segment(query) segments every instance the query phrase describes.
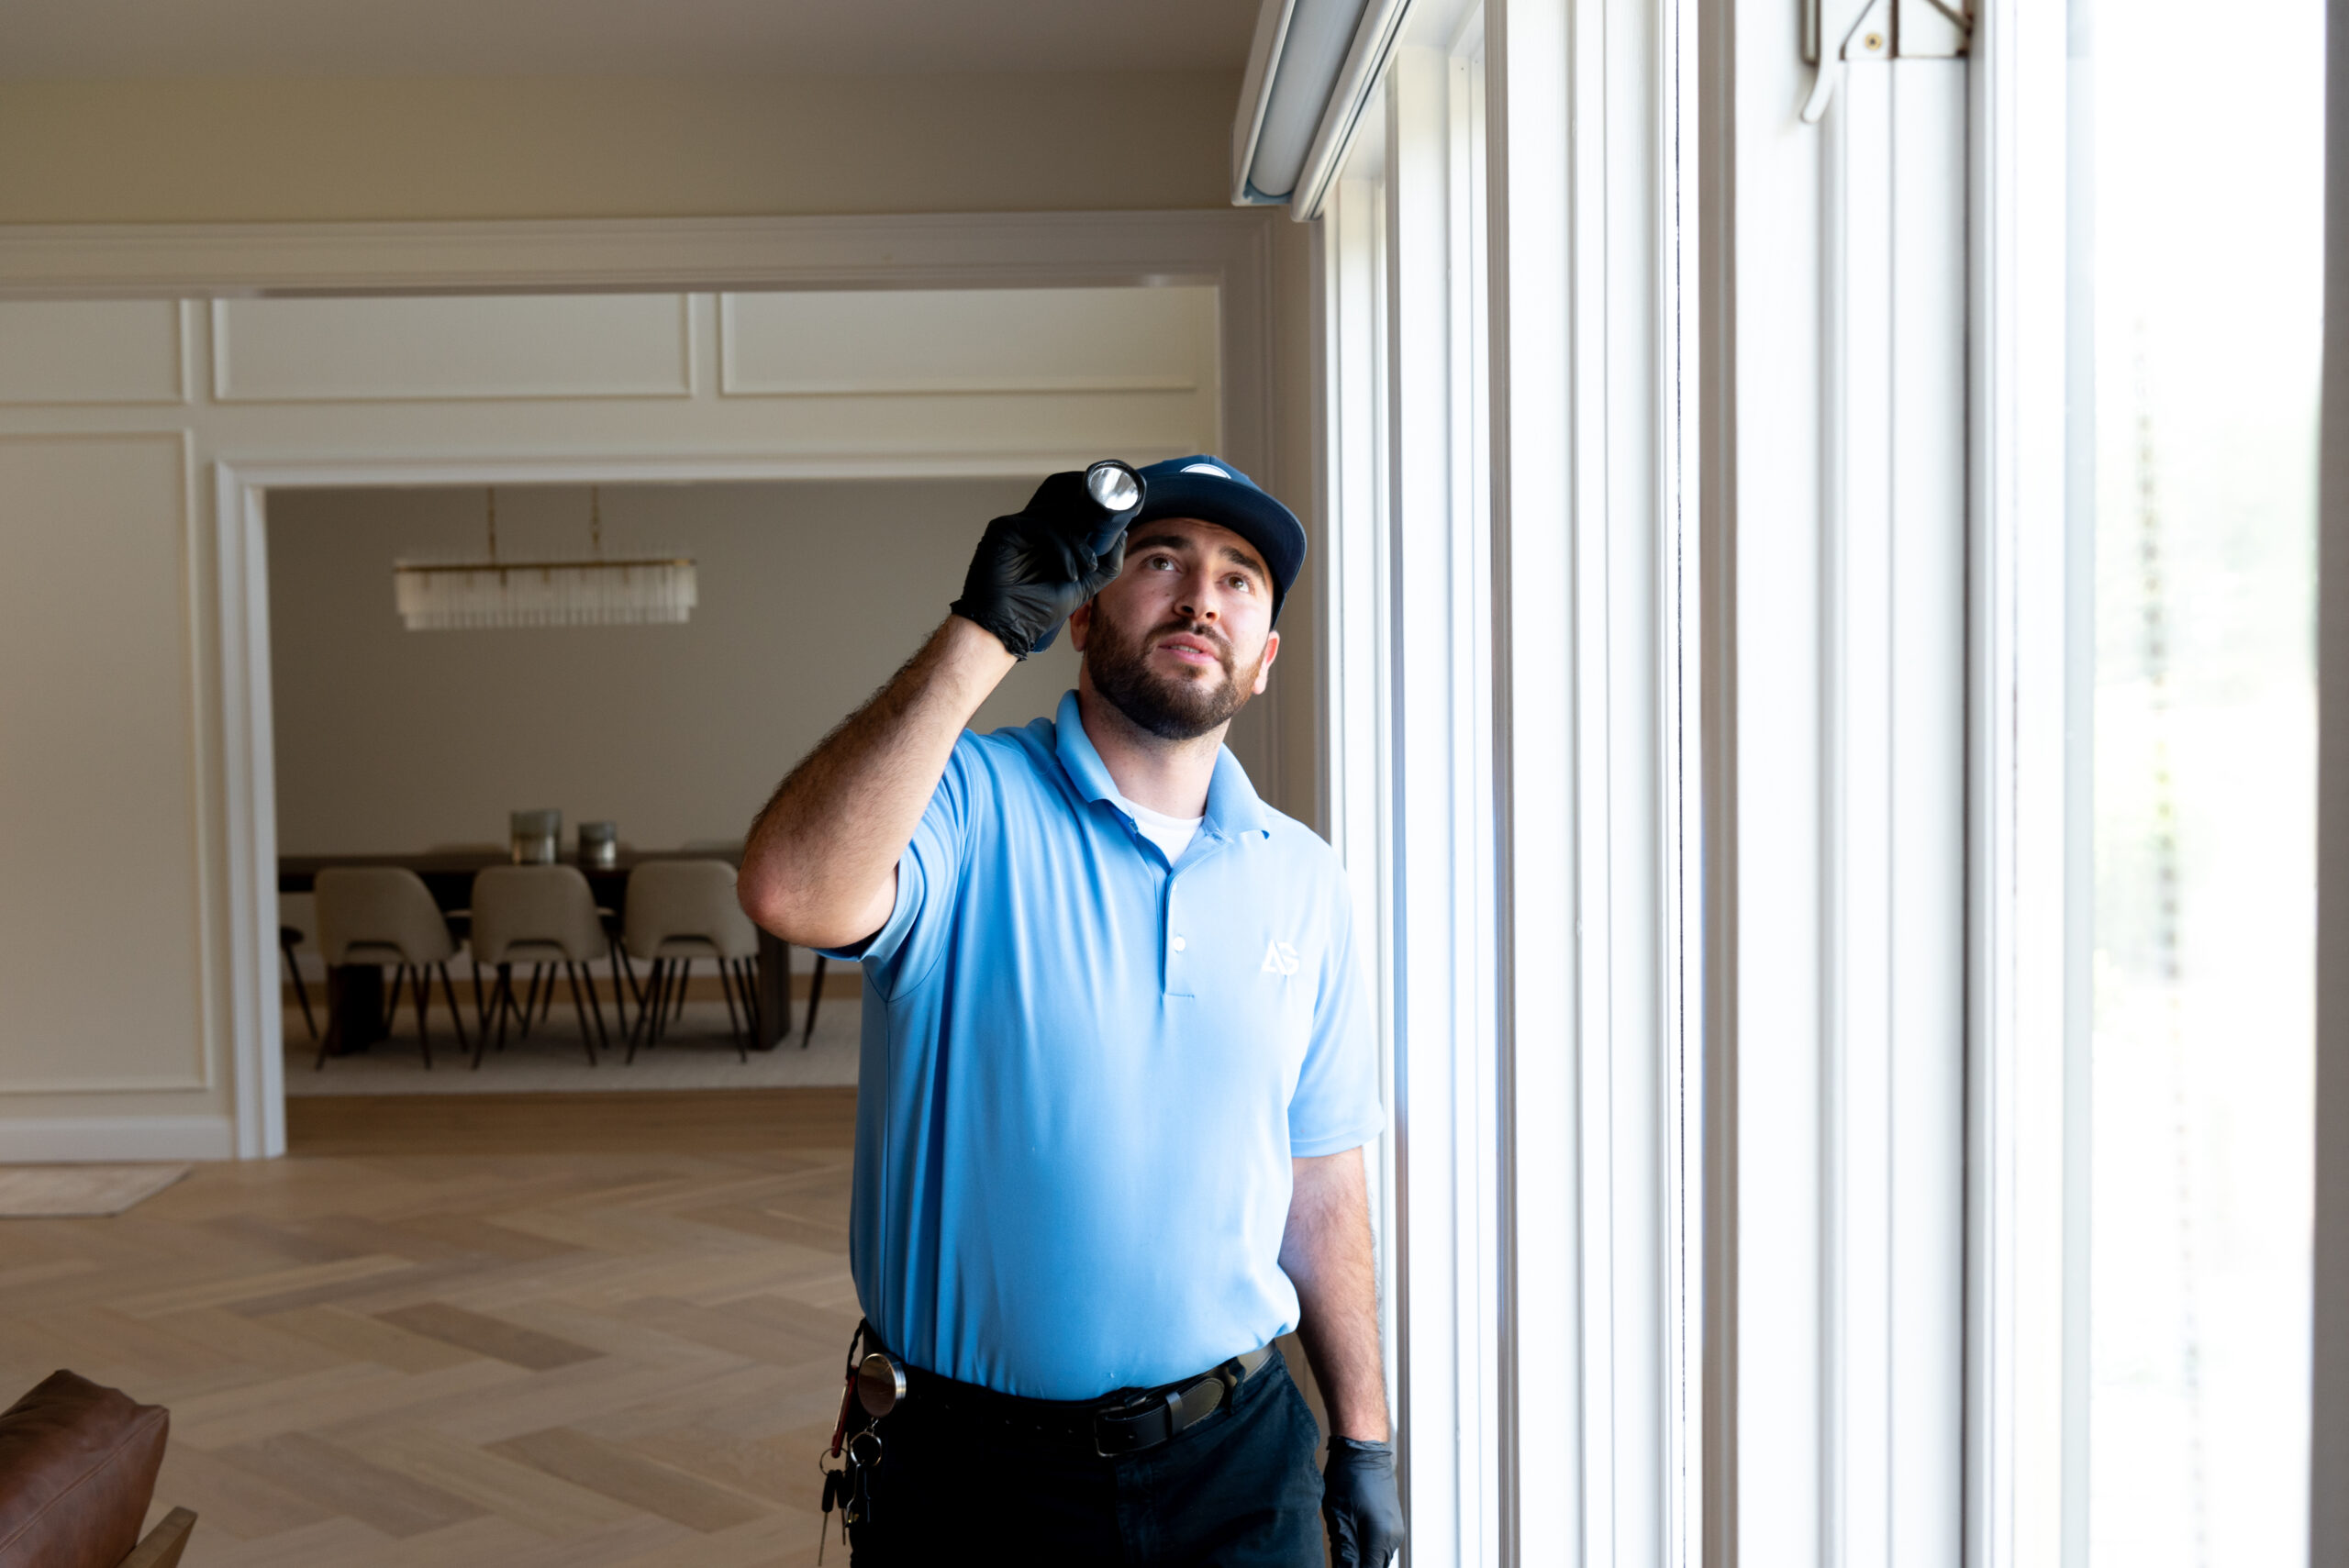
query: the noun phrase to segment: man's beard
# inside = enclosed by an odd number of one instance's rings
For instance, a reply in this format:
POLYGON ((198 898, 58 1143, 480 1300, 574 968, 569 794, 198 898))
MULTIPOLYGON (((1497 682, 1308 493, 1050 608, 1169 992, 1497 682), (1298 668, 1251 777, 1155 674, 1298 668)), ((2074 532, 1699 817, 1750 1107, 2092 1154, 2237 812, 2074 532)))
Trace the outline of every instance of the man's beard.
POLYGON ((1163 739, 1178 741, 1197 739, 1229 721, 1249 701, 1262 658, 1244 681, 1237 677, 1230 643, 1218 632, 1198 622, 1179 618, 1163 623, 1147 636, 1128 638, 1121 628, 1102 613, 1097 601, 1085 657, 1096 690, 1139 727, 1163 739), (1196 636, 1215 649, 1221 679, 1210 682, 1187 681, 1158 674, 1146 662, 1153 639, 1181 633, 1196 636))

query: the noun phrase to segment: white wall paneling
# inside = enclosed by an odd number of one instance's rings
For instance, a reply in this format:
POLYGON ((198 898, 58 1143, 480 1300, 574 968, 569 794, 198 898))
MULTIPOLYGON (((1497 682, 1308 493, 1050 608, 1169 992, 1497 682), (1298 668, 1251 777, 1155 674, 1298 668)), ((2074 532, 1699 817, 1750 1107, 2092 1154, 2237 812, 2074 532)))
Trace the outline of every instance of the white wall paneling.
MULTIPOLYGON (((169 297, 299 293, 729 290, 1039 289, 1210 284, 1218 294, 1219 450, 1251 474, 1269 472, 1271 417, 1270 216, 1262 212, 1216 211, 651 220, 332 224, 18 226, 0 228, 0 298, 169 297)), ((793 399, 786 413, 763 399, 742 398, 731 413, 700 407, 701 398, 640 405, 623 398, 516 405, 499 417, 536 447, 651 452, 686 444, 706 451, 799 450, 820 471, 843 473, 865 459, 890 473, 927 461, 936 472, 1013 472, 968 465, 1023 461, 1064 441, 1083 450, 1142 449, 1147 438, 1119 412, 1130 399, 1062 395, 1026 399, 1017 418, 1053 435, 1021 450, 1017 427, 948 397, 920 398, 918 410, 847 411, 831 399, 793 399)), ((373 406, 351 420, 369 433, 363 444, 414 442, 447 450, 463 448, 463 422, 396 403, 373 406)), ((350 442, 330 406, 269 424, 294 442, 286 456, 350 442)))
POLYGON ((1087 289, 780 292, 721 295, 722 391, 733 395, 1057 392, 1078 393, 1190 393, 1211 387, 1214 378, 1216 305, 1213 288, 1172 286, 1159 289, 1087 289))
POLYGON ((178 404, 186 400, 184 306, 173 299, 34 303, 0 301, 0 404, 178 404))
POLYGON ((211 964, 206 943, 205 733, 199 723, 188 442, 179 433, 0 437, 0 517, 6 518, 7 570, 0 574, 0 995, 7 997, 7 1041, 0 1095, 203 1089, 211 1078, 211 964))
POLYGON ((693 342, 685 295, 642 294, 428 297, 223 299, 213 306, 213 395, 224 402, 384 401, 689 396, 693 394, 693 342))
MULTIPOLYGON (((183 406, 72 403, 90 376, 45 350, 6 374, 57 371, 0 413, 12 559, 17 606, 0 624, 18 679, 6 698, 0 853, 39 862, 0 881, 0 986, 10 1001, 0 1052, 1 1139, 41 1122, 40 1150, 131 1159, 203 1142, 189 1118, 229 1121, 239 1155, 281 1151, 265 504, 270 487, 1041 474, 1114 450, 1146 458, 1210 448, 1253 473, 1270 472, 1270 216, 1219 213, 857 219, 0 229, 0 298, 67 302, 17 319, 18 340, 52 344, 81 322, 183 319, 189 363, 225 366, 183 406), (719 290, 1131 289, 1211 291, 1213 351, 1193 393, 1021 392, 726 396, 718 390, 719 290), (513 358, 486 352, 511 302, 422 296, 533 289, 513 358), (578 309, 615 323, 618 344, 556 344, 578 309), (286 292, 418 295, 370 300, 217 297, 286 292), (83 1044, 45 1026, 107 1022, 83 1044), (133 301, 119 317, 83 312, 86 300, 133 301), (106 966, 106 1004, 83 973, 84 960, 106 966), (117 976, 135 948, 139 979, 126 990, 117 976), (214 296, 216 312, 169 304, 214 296)), ((1269 795, 1278 795, 1274 703, 1259 701, 1236 741, 1269 795)), ((128 357, 98 381, 119 391, 161 364, 128 357)), ((772 358, 761 373, 788 380, 788 361, 772 358)), ((1197 294, 1170 315, 1196 322, 1197 294)))

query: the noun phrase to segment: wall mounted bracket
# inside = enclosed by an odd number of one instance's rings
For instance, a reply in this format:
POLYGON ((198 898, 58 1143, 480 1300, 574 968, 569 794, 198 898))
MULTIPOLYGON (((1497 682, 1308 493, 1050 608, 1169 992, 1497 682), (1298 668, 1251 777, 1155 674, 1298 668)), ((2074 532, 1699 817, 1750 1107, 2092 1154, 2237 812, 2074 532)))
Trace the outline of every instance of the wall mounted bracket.
POLYGON ((1800 114, 1804 123, 1817 123, 1826 111, 1847 61, 1958 57, 1968 53, 1973 24, 1973 0, 1802 0, 1804 59, 1815 68, 1813 83, 1800 114))

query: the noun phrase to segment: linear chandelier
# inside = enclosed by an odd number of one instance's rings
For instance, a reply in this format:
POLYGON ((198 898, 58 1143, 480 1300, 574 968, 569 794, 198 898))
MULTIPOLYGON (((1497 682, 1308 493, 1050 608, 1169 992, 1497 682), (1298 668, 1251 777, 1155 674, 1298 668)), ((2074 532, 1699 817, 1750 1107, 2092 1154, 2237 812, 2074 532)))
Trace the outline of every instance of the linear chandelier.
POLYGON ((394 562, 395 601, 406 630, 514 628, 685 622, 698 601, 695 561, 684 557, 607 559, 603 556, 599 487, 591 487, 591 557, 582 560, 500 562, 497 553, 495 490, 486 490, 487 560, 474 562, 394 562))

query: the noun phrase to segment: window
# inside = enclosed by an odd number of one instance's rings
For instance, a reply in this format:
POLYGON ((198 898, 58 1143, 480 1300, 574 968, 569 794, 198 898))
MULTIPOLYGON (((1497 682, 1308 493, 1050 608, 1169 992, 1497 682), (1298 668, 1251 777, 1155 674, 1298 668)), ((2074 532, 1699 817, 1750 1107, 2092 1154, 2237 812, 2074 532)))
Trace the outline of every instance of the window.
POLYGON ((2056 6, 1816 0, 1817 62, 1798 47, 1791 6, 1429 1, 1372 6, 1343 73, 1367 95, 1324 117, 1343 155, 1319 203, 1330 527, 1331 822, 1379 924, 1397 1117, 1384 1202, 1416 1562, 2266 1564, 2305 1554, 2313 876, 2312 550, 2322 57, 2319 0, 2258 0, 2249 21, 2089 0, 2056 6))
POLYGON ((2072 0, 2086 52, 2075 114, 2075 384, 2087 392, 2073 419, 2074 503, 2093 539, 2094 892, 2087 1135, 2089 1148, 2084 1506, 2067 1561, 2100 1568, 2211 1568, 2302 1562, 2307 1555, 2314 964, 2316 431, 2321 317, 2324 8, 2319 0, 2244 0, 2220 28, 2178 0, 2072 0), (2231 106, 2224 115, 2179 113, 2188 99, 2231 106))

